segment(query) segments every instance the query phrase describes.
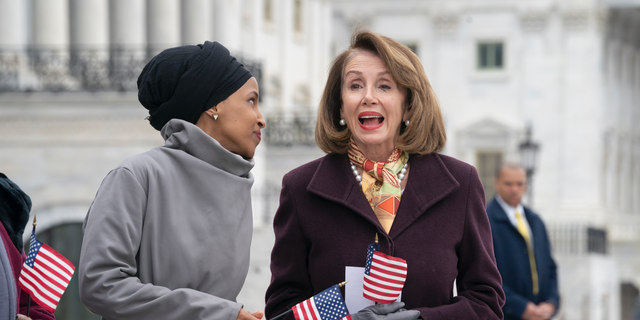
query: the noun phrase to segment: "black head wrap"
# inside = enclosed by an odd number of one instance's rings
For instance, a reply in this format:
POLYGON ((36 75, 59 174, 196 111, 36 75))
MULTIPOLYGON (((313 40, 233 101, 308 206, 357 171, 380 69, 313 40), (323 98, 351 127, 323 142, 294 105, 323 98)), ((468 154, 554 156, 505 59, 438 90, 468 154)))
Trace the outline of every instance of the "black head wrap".
POLYGON ((22 236, 29 219, 29 215, 32 205, 30 197, 25 193, 13 182, 4 174, 0 172, 0 220, 18 251, 22 252, 23 248, 22 236))
POLYGON ((149 110, 151 124, 156 130, 160 130, 170 120, 174 118, 181 119, 195 124, 202 113, 228 98, 248 81, 253 76, 240 62, 235 59, 223 45, 217 42, 207 42, 194 46, 183 46, 167 49, 157 55, 145 66, 137 80, 138 90, 138 99, 145 108, 149 110))

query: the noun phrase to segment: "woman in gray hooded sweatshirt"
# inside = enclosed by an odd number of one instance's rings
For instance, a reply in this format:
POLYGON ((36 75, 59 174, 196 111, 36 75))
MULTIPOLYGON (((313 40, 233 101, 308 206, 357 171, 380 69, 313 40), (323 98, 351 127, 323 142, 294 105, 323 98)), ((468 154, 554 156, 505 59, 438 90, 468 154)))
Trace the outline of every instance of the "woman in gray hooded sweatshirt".
POLYGON ((262 312, 248 313, 235 300, 244 283, 248 271, 252 224, 250 189, 254 180, 250 171, 254 165, 253 156, 261 138, 260 131, 266 124, 258 108, 259 93, 256 78, 219 43, 206 42, 200 45, 167 49, 156 56, 146 65, 138 79, 139 101, 149 112, 149 121, 164 137, 165 145, 129 158, 109 173, 103 181, 85 219, 83 241, 79 267, 80 297, 88 309, 106 319, 262 319, 262 312))

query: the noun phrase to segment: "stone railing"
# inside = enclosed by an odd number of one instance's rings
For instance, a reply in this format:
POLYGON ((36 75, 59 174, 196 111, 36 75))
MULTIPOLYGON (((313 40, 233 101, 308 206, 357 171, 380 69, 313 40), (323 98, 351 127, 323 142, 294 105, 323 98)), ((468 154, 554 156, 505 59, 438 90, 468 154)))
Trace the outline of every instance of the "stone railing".
POLYGON ((615 242, 633 242, 640 243, 640 214, 631 214, 615 214, 609 219, 610 241, 615 242))
MULTIPOLYGON (((136 49, 113 47, 106 50, 80 49, 60 50, 54 49, 32 48, 25 51, 4 51, 0 47, 0 92, 18 92, 47 91, 55 92, 68 91, 133 91, 137 90, 136 80, 142 69, 150 58, 148 51, 144 49, 136 49)), ((260 62, 251 60, 235 55, 254 74, 260 86, 262 75, 262 66, 260 62)))
POLYGON ((295 113, 279 112, 272 112, 266 117, 267 124, 265 131, 265 136, 267 144, 281 146, 306 145, 315 145, 315 138, 316 112, 309 107, 308 111, 295 113))
POLYGON ((584 223, 557 223, 547 225, 548 234, 552 244, 552 248, 555 254, 568 255, 600 254, 605 255, 608 253, 608 243, 606 230, 590 226, 584 223))

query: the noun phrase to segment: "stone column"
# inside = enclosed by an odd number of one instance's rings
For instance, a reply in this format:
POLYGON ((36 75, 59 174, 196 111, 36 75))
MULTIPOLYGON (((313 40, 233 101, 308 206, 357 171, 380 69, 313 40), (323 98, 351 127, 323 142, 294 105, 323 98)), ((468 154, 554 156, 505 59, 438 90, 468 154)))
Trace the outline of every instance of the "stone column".
POLYGON ((241 25, 242 29, 241 34, 241 46, 240 48, 244 56, 254 59, 264 57, 264 50, 261 52, 257 51, 261 48, 260 41, 264 23, 263 16, 264 0, 242 0, 240 10, 241 25))
POLYGON ((109 31, 108 27, 109 23, 109 9, 107 0, 69 0, 70 12, 70 40, 72 48, 82 49, 107 50, 109 39, 109 31))
POLYGON ((281 93, 279 109, 283 111, 286 115, 293 106, 293 85, 291 73, 291 51, 293 32, 293 0, 283 0, 274 2, 276 14, 275 18, 278 24, 278 39, 280 50, 281 93))
POLYGON ((241 9, 239 0, 216 0, 214 8, 214 34, 215 40, 221 43, 230 50, 232 54, 237 53, 237 51, 241 49, 242 23, 241 9))
POLYGON ((635 53, 635 63, 633 67, 635 73, 634 82, 632 85, 632 90, 635 96, 633 99, 634 103, 632 107, 633 113, 633 121, 636 125, 632 127, 633 147, 634 158, 632 162, 636 165, 634 171, 635 177, 631 179, 634 183, 632 195, 634 201, 632 211, 633 214, 640 215, 640 127, 636 123, 640 123, 640 50, 636 46, 635 53))
POLYGON ((152 56, 167 48, 178 46, 180 43, 180 4, 179 0, 147 0, 147 36, 149 55, 152 56))
POLYGON ((146 6, 145 0, 110 0, 109 4, 110 46, 110 54, 111 64, 110 69, 113 89, 122 90, 136 90, 136 83, 137 77, 144 66, 146 59, 146 6))
POLYGON ((324 88, 328 74, 328 70, 330 62, 331 34, 332 17, 331 2, 320 0, 308 1, 309 10, 308 14, 312 17, 309 24, 310 30, 306 31, 306 39, 309 44, 308 48, 311 59, 311 64, 310 68, 311 72, 310 78, 311 98, 311 106, 315 108, 319 104, 324 88))
POLYGON ((69 73, 69 5, 68 0, 31 0, 31 7, 31 53, 30 62, 34 71, 33 86, 45 90, 60 91, 75 85, 72 79, 68 77, 69 73))
POLYGON ((70 12, 70 32, 71 52, 70 68, 73 76, 75 77, 82 89, 93 91, 101 89, 105 89, 109 88, 108 50, 109 34, 108 25, 109 15, 108 0, 69 0, 70 12))
POLYGON ((210 0, 182 0, 181 6, 181 43, 184 45, 193 45, 202 43, 206 40, 213 41, 213 2, 210 0))
POLYGON ((60 50, 68 48, 69 43, 69 19, 68 0, 32 0, 32 43, 34 47, 60 50))
POLYGON ((26 18, 25 8, 26 4, 26 0, 0 0, 0 50, 22 50, 27 43, 26 24, 25 18, 26 18))
POLYGON ((0 0, 0 91, 11 90, 17 90, 21 87, 20 82, 21 75, 25 74, 27 70, 26 47, 28 37, 26 25, 26 0, 0 0))
POLYGON ((109 5, 109 11, 110 17, 109 21, 110 29, 110 43, 112 47, 120 48, 135 49, 139 50, 144 48, 146 44, 146 29, 145 0, 110 0, 109 5))

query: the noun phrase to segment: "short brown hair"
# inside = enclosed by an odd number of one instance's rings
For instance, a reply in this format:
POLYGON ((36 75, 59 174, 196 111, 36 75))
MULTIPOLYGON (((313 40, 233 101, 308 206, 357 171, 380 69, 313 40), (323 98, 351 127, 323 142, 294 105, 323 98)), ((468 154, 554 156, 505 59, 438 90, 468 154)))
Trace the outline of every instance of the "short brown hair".
POLYGON ((439 152, 443 149, 446 142, 446 136, 443 119, 438 100, 427 78, 420 60, 410 49, 390 38, 368 31, 357 31, 353 34, 349 49, 337 56, 332 63, 323 95, 318 110, 317 122, 315 132, 315 139, 318 146, 327 153, 346 153, 350 145, 351 133, 346 127, 340 126, 339 122, 342 105, 342 90, 345 65, 362 50, 372 52, 382 59, 393 78, 401 87, 406 88, 406 103, 408 107, 410 126, 401 125, 401 132, 396 147, 403 151, 414 154, 427 154, 439 152))

